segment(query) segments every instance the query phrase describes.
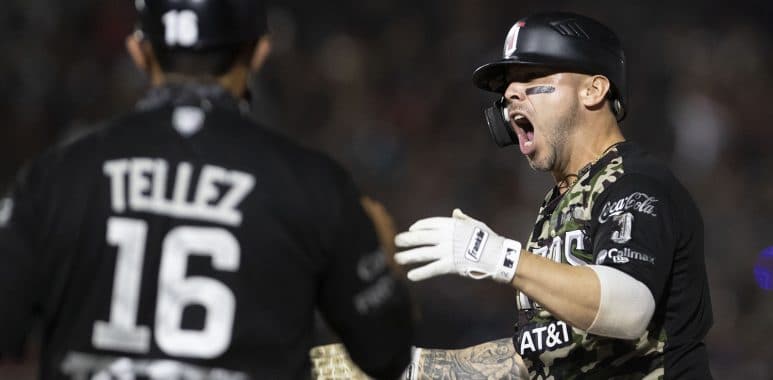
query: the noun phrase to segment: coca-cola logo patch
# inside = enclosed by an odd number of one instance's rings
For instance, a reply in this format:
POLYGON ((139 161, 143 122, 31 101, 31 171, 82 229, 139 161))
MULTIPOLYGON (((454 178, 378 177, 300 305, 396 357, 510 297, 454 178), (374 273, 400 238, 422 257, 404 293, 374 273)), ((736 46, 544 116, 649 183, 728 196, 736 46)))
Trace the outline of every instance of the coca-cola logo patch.
POLYGON ((599 223, 604 223, 611 217, 627 211, 633 211, 652 216, 656 216, 656 205, 659 199, 641 192, 635 192, 627 196, 618 200, 608 202, 604 205, 598 218, 599 223))

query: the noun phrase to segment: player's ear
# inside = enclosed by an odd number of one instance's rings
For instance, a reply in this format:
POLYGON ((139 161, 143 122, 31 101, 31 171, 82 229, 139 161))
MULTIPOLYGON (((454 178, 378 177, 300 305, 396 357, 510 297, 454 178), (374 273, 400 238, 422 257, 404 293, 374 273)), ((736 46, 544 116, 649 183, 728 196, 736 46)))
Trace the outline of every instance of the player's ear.
POLYGON ((141 33, 135 32, 127 37, 126 42, 126 47, 129 54, 136 67, 147 74, 152 84, 157 85, 161 84, 164 80, 164 75, 159 63, 154 53, 151 43, 141 37, 141 33))
POLYGON ((580 89, 580 100, 585 107, 592 109, 597 109, 606 104, 607 94, 610 90, 610 82, 605 76, 599 75, 592 75, 594 76, 589 76, 583 80, 580 89))
POLYGON ((145 54, 143 50, 142 44, 142 40, 136 32, 127 36, 125 43, 127 51, 130 57, 137 68, 146 73, 148 73, 148 69, 149 65, 148 58, 145 54))
POLYGON ((272 47, 270 38, 268 34, 265 34, 259 39, 257 43, 252 57, 250 63, 250 69, 253 71, 258 71, 262 67, 269 55, 272 47))

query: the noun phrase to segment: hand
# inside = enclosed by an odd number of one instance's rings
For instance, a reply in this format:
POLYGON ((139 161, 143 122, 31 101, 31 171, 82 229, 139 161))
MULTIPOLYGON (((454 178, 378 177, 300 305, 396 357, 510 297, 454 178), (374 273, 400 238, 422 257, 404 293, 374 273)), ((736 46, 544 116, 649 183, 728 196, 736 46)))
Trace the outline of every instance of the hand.
POLYGON ((404 248, 422 246, 397 253, 394 258, 400 265, 428 262, 429 263, 408 272, 408 278, 413 281, 419 281, 443 274, 454 273, 475 279, 491 278, 500 282, 509 283, 514 276, 520 255, 521 244, 514 240, 506 239, 496 234, 485 224, 466 215, 456 208, 451 217, 436 217, 423 219, 410 226, 409 231, 398 234, 395 239, 396 246, 404 248))
POLYGON ((312 372, 311 379, 316 380, 330 380, 343 378, 353 380, 371 380, 351 359, 348 352, 342 343, 337 343, 331 344, 318 346, 313 347, 309 352, 312 365, 312 372))

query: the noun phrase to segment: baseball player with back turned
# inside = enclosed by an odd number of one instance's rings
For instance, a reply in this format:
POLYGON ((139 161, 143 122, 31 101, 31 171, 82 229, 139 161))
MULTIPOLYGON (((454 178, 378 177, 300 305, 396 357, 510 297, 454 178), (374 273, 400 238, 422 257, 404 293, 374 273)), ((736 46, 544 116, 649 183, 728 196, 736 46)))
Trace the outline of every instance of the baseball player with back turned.
POLYGON ((485 225, 456 209, 450 217, 424 218, 396 237, 397 246, 409 249, 396 254, 400 264, 423 264, 407 272, 413 282, 448 273, 479 279, 488 278, 516 288, 518 313, 514 337, 484 344, 464 351, 416 350, 412 378, 433 378, 454 372, 458 378, 609 379, 711 379, 704 339, 713 321, 703 255, 703 228, 701 215, 687 191, 668 170, 633 143, 625 141, 618 124, 626 113, 626 89, 625 57, 618 38, 609 28, 590 18, 570 13, 540 13, 516 21, 506 37, 503 59, 477 68, 472 77, 477 87, 503 95, 486 114, 493 138, 501 146, 516 144, 534 170, 550 172, 556 181, 541 205, 532 234, 525 243, 500 236, 485 225), (491 372, 491 363, 498 363, 500 370, 491 372))
POLYGON ((406 287, 388 268, 373 225, 360 202, 360 196, 347 172, 325 155, 304 148, 252 121, 243 99, 249 77, 262 66, 270 47, 263 0, 137 0, 138 30, 127 39, 128 50, 136 65, 149 75, 152 87, 135 109, 74 142, 56 147, 23 170, 9 198, 0 202, 0 359, 19 355, 35 318, 43 319, 40 379, 110 380, 115 379, 188 380, 307 379, 312 371, 308 353, 314 341, 314 309, 318 309, 341 339, 357 365, 369 375, 386 379, 399 377, 410 362, 412 322, 406 287))

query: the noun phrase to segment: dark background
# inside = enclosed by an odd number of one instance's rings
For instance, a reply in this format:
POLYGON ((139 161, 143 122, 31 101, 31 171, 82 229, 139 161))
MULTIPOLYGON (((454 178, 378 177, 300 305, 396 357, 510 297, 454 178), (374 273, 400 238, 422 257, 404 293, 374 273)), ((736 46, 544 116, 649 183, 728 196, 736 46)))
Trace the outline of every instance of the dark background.
MULTIPOLYGON (((773 137, 773 106, 768 97, 773 79, 770 67, 773 8, 770 1, 558 1, 386 0, 305 2, 272 2, 269 18, 274 37, 274 55, 254 83, 254 115, 266 125, 330 154, 351 170, 362 191, 383 202, 395 217, 399 230, 422 217, 448 214, 456 206, 510 238, 526 240, 542 197, 551 184, 548 174, 531 172, 517 148, 497 149, 489 137, 481 111, 495 98, 471 86, 472 69, 499 56, 507 32, 516 19, 539 10, 570 10, 596 18, 617 30, 627 51, 631 92, 628 118, 623 122, 623 132, 672 166, 702 209, 706 228, 706 256, 716 321, 707 339, 715 379, 773 379, 773 294, 758 287, 752 271, 760 251, 773 243, 773 156, 767 152, 773 137)), ((21 165, 60 139, 75 136, 100 120, 130 109, 147 86, 144 75, 133 68, 123 48, 124 37, 132 30, 134 17, 130 1, 64 0, 5 0, 0 15, 0 94, 0 187, 8 185, 21 165)), ((514 308, 513 291, 491 283, 444 277, 412 285, 422 310, 419 345, 450 349, 510 335, 514 308)), ((26 363, 0 366, 1 379, 29 379, 34 373, 35 343, 26 363)))

